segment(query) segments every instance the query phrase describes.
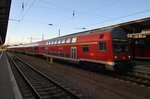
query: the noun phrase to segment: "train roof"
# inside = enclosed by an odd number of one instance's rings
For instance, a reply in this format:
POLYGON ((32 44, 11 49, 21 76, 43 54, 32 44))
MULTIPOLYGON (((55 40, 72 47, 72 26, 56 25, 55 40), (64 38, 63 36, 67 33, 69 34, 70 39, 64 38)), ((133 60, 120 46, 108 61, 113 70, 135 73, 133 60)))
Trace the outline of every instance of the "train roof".
POLYGON ((39 45, 39 42, 34 42, 36 43, 31 43, 25 44, 14 46, 10 46, 7 48, 15 48, 28 47, 34 47, 39 45))
MULTIPOLYGON (((98 29, 88 30, 88 31, 82 31, 83 32, 73 33, 73 34, 65 35, 60 37, 52 38, 52 39, 48 39, 43 41, 56 40, 56 39, 72 38, 72 37, 84 36, 84 35, 95 34, 95 33, 101 33, 101 32, 111 32, 114 29, 114 27, 110 27, 110 28, 98 28, 98 29)), ((116 27, 115 28, 116 28, 116 27)))
POLYGON ((80 32, 67 35, 63 36, 50 39, 44 40, 45 41, 60 39, 71 37, 83 36, 84 35, 97 33, 104 32, 111 32, 114 28, 118 28, 119 27, 123 29, 127 34, 138 33, 142 32, 143 30, 150 29, 150 17, 146 18, 144 18, 128 22, 117 24, 109 26, 99 28, 85 31, 80 32))

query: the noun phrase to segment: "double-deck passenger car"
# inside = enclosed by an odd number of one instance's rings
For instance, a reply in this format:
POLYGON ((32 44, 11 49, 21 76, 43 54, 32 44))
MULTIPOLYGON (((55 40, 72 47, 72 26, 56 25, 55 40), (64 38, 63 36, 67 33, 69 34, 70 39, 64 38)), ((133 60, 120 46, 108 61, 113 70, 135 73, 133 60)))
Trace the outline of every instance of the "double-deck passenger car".
MULTIPOLYGON (((28 48, 30 48, 33 50, 29 52, 44 54, 50 57, 68 60, 69 61, 79 62, 79 63, 83 62, 87 62, 99 64, 99 66, 103 67, 107 70, 114 70, 120 68, 130 68, 130 64, 131 60, 130 58, 128 41, 127 34, 122 28, 118 27, 115 27, 111 28, 103 28, 91 30, 86 31, 73 34, 55 38, 38 42, 36 48, 39 51, 33 51, 35 50, 33 46, 30 47, 30 43, 27 49, 27 45, 23 48, 26 49, 28 52, 28 48)), ((22 48, 18 46, 16 50, 20 50, 22 48)), ((12 49, 11 47, 8 49, 12 49)))

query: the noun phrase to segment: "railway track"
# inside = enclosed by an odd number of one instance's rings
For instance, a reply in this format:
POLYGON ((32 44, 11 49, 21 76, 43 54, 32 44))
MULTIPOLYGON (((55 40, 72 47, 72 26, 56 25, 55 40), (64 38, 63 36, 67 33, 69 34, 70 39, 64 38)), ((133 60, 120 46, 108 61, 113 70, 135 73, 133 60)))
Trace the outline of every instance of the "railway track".
MULTIPOLYGON (((122 81, 129 82, 133 84, 141 85, 142 86, 149 87, 150 89, 150 71, 149 73, 150 69, 149 67, 149 72, 147 68, 135 69, 133 71, 125 72, 127 73, 122 73, 107 71, 105 72, 101 71, 103 72, 95 71, 94 71, 89 68, 87 70, 90 72, 100 74, 98 75, 102 75, 106 77, 111 77, 122 81)), ((87 67, 85 66, 87 65, 83 66, 83 67, 87 67)))
POLYGON ((120 80, 132 83, 132 84, 136 84, 141 86, 150 87, 150 79, 148 79, 136 76, 132 75, 130 73, 126 74, 121 74, 123 75, 116 74, 112 76, 112 75, 110 76, 119 80, 120 80))
MULTIPOLYGON (((150 89, 150 71, 149 73, 150 69, 148 72, 147 67, 144 71, 143 69, 144 68, 140 69, 136 70, 138 69, 135 70, 135 69, 132 71, 125 73, 120 73, 108 71, 104 72, 102 70, 102 72, 90 70, 91 69, 87 69, 88 71, 94 73, 105 76, 105 77, 109 77, 122 81, 129 82, 133 84, 136 84, 142 86, 149 87, 150 89)), ((86 67, 85 65, 84 67, 86 67)))
POLYGON ((80 97, 71 92, 66 88, 62 87, 62 86, 55 82, 47 76, 42 73, 34 68, 30 65, 25 62, 19 58, 15 56, 13 56, 9 54, 8 56, 14 65, 16 69, 17 67, 17 71, 14 72, 18 72, 18 76, 20 80, 19 80, 21 89, 23 89, 22 94, 27 97, 31 99, 47 99, 52 98, 59 99, 57 98, 70 99, 79 99, 80 97), (22 75, 20 76, 24 78, 20 78, 19 74, 20 75, 22 75))

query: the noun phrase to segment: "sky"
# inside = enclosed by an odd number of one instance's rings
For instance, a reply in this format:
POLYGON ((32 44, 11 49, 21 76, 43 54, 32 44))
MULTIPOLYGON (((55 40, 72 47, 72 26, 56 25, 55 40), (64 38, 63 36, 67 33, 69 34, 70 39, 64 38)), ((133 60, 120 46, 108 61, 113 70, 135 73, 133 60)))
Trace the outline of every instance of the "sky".
POLYGON ((46 39, 50 39, 56 37, 58 37, 59 31, 61 36, 65 35, 79 32, 83 31, 102 27, 121 23, 139 19, 144 18, 150 17, 150 0, 12 0, 7 33, 5 44, 14 44, 27 43, 34 42, 42 40, 42 36, 46 39))

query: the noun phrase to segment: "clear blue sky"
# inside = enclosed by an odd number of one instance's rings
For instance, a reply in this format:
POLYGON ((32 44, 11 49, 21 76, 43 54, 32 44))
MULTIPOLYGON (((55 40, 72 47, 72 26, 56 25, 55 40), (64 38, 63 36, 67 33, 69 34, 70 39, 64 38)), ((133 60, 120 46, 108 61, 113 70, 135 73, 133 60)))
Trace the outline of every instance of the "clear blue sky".
POLYGON ((33 42, 39 40, 41 40, 42 36, 43 33, 44 35, 44 39, 48 39, 53 38, 58 36, 58 32, 59 28, 62 36, 63 35, 75 33, 79 31, 83 31, 87 30, 120 23, 138 19, 143 18, 150 17, 150 0, 12 0, 11 10, 10 12, 9 23, 7 33, 6 42, 4 43, 29 43, 31 37, 33 38, 33 42), (87 28, 83 30, 82 28, 87 28), (53 25, 48 25, 48 24, 52 24, 53 25))

